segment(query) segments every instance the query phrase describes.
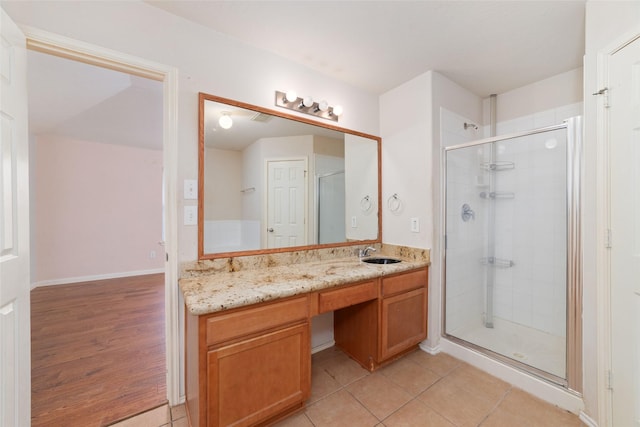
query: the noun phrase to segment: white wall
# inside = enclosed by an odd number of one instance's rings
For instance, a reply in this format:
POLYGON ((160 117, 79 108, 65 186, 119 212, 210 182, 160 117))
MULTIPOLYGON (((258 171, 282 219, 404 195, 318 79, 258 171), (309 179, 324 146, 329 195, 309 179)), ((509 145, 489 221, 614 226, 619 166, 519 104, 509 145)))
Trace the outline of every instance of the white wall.
POLYGON ((596 179, 598 142, 596 124, 597 120, 596 97, 591 94, 601 89, 597 80, 597 55, 617 41, 621 41, 631 34, 640 32, 640 2, 622 1, 586 1, 586 19, 584 71, 584 171, 583 227, 585 231, 583 238, 583 362, 585 413, 602 426, 606 425, 604 410, 606 390, 603 379, 599 376, 597 354, 599 348, 608 347, 609 342, 598 342, 596 334, 602 319, 598 318, 597 312, 598 290, 597 250, 596 239, 603 226, 597 222, 596 214, 597 210, 596 199, 599 184, 596 179))
POLYGON ((369 139, 346 133, 344 147, 345 167, 345 183, 346 191, 345 213, 346 235, 348 240, 371 240, 378 238, 377 196, 378 184, 378 157, 377 144, 369 139), (365 197, 369 197, 370 207, 366 202, 362 202, 365 197), (354 227, 351 221, 355 218, 356 223, 354 227))
POLYGON ((204 179, 207 184, 204 199, 204 220, 223 220, 240 219, 242 215, 243 188, 242 179, 242 153, 234 150, 225 150, 209 147, 205 147, 205 162, 204 179))
MULTIPOLYGON (((274 91, 292 87, 301 92, 314 92, 343 106, 345 112, 340 119, 340 126, 366 133, 378 135, 378 100, 377 96, 355 88, 272 54, 248 46, 238 41, 139 1, 125 2, 76 2, 53 1, 49 2, 3 2, 2 7, 16 22, 156 62, 176 67, 179 73, 178 120, 178 173, 179 189, 183 179, 197 179, 198 103, 197 92, 205 92, 273 109, 274 91)), ((197 257, 197 227, 179 226, 179 261, 194 261, 197 257)), ((179 200, 178 212, 182 212, 183 201, 179 200)))
POLYGON ((36 237, 31 250, 38 261, 34 266, 32 280, 34 286, 68 283, 112 277, 159 272, 164 268, 163 249, 158 243, 162 240, 162 151, 42 135, 35 138, 34 149, 31 159, 34 199, 32 207, 32 231, 36 237))
MULTIPOLYGON (((564 112, 556 110, 560 107, 582 102, 583 94, 583 68, 577 68, 507 92, 499 94, 496 105, 496 115, 497 121, 504 124, 513 120, 534 115, 535 120, 528 128, 520 129, 525 130, 555 124, 558 118, 551 116, 547 112, 557 112, 561 116, 564 112)), ((483 123, 489 126, 489 98, 483 101, 484 118, 483 123)), ((518 130, 504 128, 500 133, 506 133, 518 130)))
POLYGON ((383 220, 383 239, 384 243, 421 248, 431 248, 433 230, 431 213, 433 209, 432 201, 431 170, 432 121, 431 112, 431 84, 432 72, 428 72, 380 96, 380 135, 382 139, 382 189, 381 212, 383 220), (393 194, 397 194, 401 204, 397 212, 391 212, 388 206, 388 200, 393 194), (413 216, 420 219, 420 233, 410 232, 410 220, 413 216))
POLYGON ((440 337, 441 323, 440 254, 439 250, 441 229, 440 217, 440 117, 442 106, 480 125, 482 117, 481 99, 438 73, 430 71, 382 95, 380 99, 382 148, 382 160, 383 194, 381 202, 383 218, 383 239, 384 243, 431 249, 431 259, 429 297, 429 327, 427 345, 433 348, 437 347, 440 337), (398 212, 391 212, 386 203, 394 193, 398 194, 402 204, 398 212), (420 233, 411 232, 410 219, 419 218, 420 233))
MULTIPOLYGON (((293 88, 302 93, 314 92, 343 106, 345 112, 340 118, 340 126, 377 136, 379 120, 378 96, 335 80, 278 56, 249 46, 241 42, 180 18, 140 1, 120 2, 76 2, 58 1, 44 2, 2 1, 2 7, 14 21, 18 23, 165 65, 175 67, 178 71, 177 125, 179 146, 176 160, 172 159, 177 165, 178 225, 178 262, 194 261, 197 257, 197 226, 181 226, 183 207, 194 203, 182 199, 182 183, 184 179, 197 179, 198 163, 198 92, 204 92, 268 108, 273 108, 274 91, 293 88)), ((179 373, 183 390, 183 368, 179 373)), ((182 313, 175 316, 182 320, 182 313)))

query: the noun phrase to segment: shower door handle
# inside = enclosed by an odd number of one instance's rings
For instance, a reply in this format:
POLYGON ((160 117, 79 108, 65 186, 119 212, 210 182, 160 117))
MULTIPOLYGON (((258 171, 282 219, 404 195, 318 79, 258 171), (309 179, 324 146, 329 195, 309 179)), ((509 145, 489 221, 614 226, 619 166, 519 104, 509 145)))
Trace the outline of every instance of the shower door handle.
POLYGON ((267 231, 271 233, 275 232, 274 231, 274 229, 272 228, 268 228, 267 231))

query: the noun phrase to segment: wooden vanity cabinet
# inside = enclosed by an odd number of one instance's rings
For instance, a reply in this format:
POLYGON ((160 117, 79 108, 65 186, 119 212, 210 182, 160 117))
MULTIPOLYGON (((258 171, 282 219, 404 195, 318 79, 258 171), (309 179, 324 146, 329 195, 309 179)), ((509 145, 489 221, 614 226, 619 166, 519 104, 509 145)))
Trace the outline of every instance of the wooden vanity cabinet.
POLYGON ((427 269, 423 268, 377 279, 380 293, 376 299, 349 306, 335 311, 334 316, 334 336, 336 345, 371 372, 386 362, 409 350, 427 337, 427 301, 428 289, 427 269))
POLYGON ((337 345, 366 368, 372 371, 414 347, 427 337, 427 267, 346 285, 335 288, 266 303, 199 316, 186 314, 186 391, 189 417, 192 427, 252 426, 270 424, 303 406, 310 394, 311 380, 310 317, 317 314, 334 311, 334 337, 337 345))
POLYGON ((427 318, 428 284, 427 268, 381 278, 380 321, 380 340, 378 362, 381 363, 402 353, 424 340, 427 336, 427 318))
POLYGON ((188 363, 196 361, 201 368, 199 378, 193 380, 187 375, 187 390, 191 392, 187 399, 192 427, 252 426, 264 424, 302 406, 310 394, 311 370, 310 330, 308 297, 304 296, 279 302, 260 305, 223 314, 200 316, 198 336, 206 342, 206 346, 201 346, 198 357, 190 357, 187 348, 187 372, 191 372, 188 363), (189 384, 189 380, 199 382, 198 386, 189 384))

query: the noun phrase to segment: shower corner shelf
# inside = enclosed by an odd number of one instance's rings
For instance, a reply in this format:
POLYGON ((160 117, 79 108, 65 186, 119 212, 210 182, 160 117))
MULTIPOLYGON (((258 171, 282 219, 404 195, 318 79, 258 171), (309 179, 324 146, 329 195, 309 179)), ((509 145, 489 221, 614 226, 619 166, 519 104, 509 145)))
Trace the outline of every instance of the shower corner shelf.
POLYGON ((486 192, 484 191, 479 194, 479 198, 486 199, 514 199, 516 194, 512 192, 502 191, 486 192))
POLYGON ((485 258, 481 258, 480 262, 481 262, 482 265, 488 265, 492 266, 496 268, 509 268, 514 266, 515 264, 513 260, 504 259, 500 258, 492 257, 487 257, 485 258))
POLYGON ((499 171, 510 170, 515 168, 515 164, 514 162, 506 161, 497 161, 495 162, 489 162, 481 163, 481 168, 488 171, 499 171))

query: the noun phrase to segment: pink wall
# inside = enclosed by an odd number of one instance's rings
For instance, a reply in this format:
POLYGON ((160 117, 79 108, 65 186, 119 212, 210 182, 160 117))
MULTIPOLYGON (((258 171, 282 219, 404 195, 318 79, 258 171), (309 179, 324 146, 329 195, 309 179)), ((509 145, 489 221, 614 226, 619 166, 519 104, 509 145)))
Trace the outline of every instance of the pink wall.
POLYGON ((163 269, 163 247, 157 243, 162 240, 162 151, 44 136, 38 136, 32 154, 34 172, 32 186, 33 196, 32 247, 32 284, 39 285, 77 281, 86 278, 98 278, 163 269), (151 250, 156 252, 155 258, 150 257, 151 250))

